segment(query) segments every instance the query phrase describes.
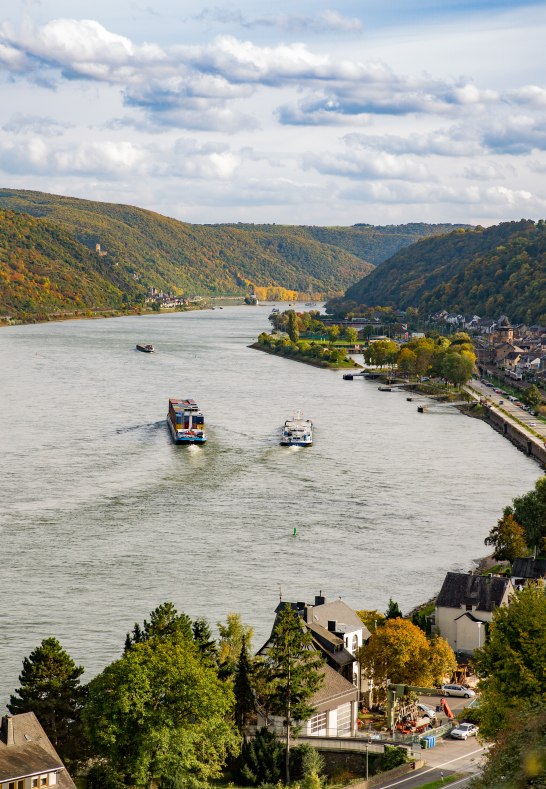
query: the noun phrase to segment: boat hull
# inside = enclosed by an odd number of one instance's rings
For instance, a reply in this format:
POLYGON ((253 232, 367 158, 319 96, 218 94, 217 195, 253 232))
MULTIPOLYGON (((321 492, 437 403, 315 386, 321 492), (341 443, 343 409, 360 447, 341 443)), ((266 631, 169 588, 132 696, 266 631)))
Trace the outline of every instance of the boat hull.
POLYGON ((168 415, 167 418, 167 422, 173 442, 178 445, 187 445, 194 444, 201 445, 206 443, 207 439, 206 434, 200 435, 193 435, 189 433, 182 433, 182 436, 174 427, 168 415))
POLYGON ((312 441, 307 441, 287 440, 281 440, 280 445, 283 446, 296 446, 307 447, 312 446, 312 441))

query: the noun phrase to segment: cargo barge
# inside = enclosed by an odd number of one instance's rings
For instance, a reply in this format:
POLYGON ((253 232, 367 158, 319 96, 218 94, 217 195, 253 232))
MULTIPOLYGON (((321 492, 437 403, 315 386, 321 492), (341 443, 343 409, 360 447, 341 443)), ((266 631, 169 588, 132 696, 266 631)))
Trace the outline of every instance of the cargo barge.
POLYGON ((169 407, 167 417, 167 422, 173 441, 177 444, 204 444, 207 439, 204 427, 204 418, 203 414, 199 409, 195 401, 191 399, 177 399, 171 398, 169 401, 169 407))

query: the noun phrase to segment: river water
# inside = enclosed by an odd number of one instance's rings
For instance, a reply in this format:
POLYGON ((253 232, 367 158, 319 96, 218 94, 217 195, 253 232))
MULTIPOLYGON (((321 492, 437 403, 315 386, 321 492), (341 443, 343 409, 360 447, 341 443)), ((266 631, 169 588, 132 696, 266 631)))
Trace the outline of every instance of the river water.
POLYGON ((421 415, 402 392, 380 393, 375 382, 345 382, 339 372, 326 371, 249 349, 248 344, 267 327, 268 308, 241 306, 221 310, 10 327, 0 331, 0 469, 1 503, 0 708, 16 685, 22 660, 44 637, 55 635, 90 677, 121 653, 126 632, 162 601, 172 600, 179 610, 217 622, 234 610, 255 628, 255 648, 268 636, 277 599, 310 600, 321 590, 328 597, 341 597, 354 608, 385 608, 391 595, 406 610, 437 592, 447 570, 466 570, 486 551, 482 541, 512 498, 532 488, 541 469, 486 425, 449 410, 421 415), (204 448, 173 446, 165 422, 168 397, 193 397, 204 412, 210 441, 204 448), (280 426, 299 407, 316 424, 313 448, 281 448, 278 443, 280 426), (145 355, 134 350, 136 342, 153 342, 158 352, 145 355))

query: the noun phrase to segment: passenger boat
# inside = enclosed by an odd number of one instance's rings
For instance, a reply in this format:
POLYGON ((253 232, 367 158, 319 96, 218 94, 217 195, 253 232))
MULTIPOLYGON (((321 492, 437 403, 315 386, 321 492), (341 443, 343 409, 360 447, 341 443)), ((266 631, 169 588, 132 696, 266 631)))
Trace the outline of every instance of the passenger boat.
POLYGON ((281 437, 280 446, 311 446, 313 442, 313 423, 309 420, 304 420, 301 412, 295 412, 292 418, 286 420, 282 429, 281 437))
POLYGON ((151 344, 136 344, 136 349, 142 352, 149 353, 155 352, 155 347, 151 344))
POLYGON ((204 444, 207 439, 204 427, 204 416, 193 399, 177 399, 171 398, 169 401, 169 407, 167 417, 167 422, 173 441, 177 444, 204 444))

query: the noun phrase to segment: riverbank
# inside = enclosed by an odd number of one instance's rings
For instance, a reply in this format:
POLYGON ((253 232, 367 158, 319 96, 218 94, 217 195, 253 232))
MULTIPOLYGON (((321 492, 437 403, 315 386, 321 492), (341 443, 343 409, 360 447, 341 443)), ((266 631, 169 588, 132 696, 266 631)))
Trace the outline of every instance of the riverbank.
POLYGON ((44 324, 55 322, 62 322, 74 320, 92 320, 108 318, 131 317, 172 314, 176 312, 187 312, 199 310, 212 310, 216 307, 210 304, 200 305, 188 305, 177 309, 159 310, 147 309, 141 308, 137 310, 78 310, 71 312, 66 312, 52 313, 48 315, 29 316, 26 318, 5 318, 0 317, 0 327, 44 324))
POLYGON ((334 363, 328 361, 324 359, 310 357, 297 352, 286 354, 276 350, 272 347, 266 347, 257 341, 247 347, 254 349, 259 350, 274 356, 303 363, 315 367, 333 370, 362 368, 361 366, 352 359, 348 359, 344 362, 334 363))

